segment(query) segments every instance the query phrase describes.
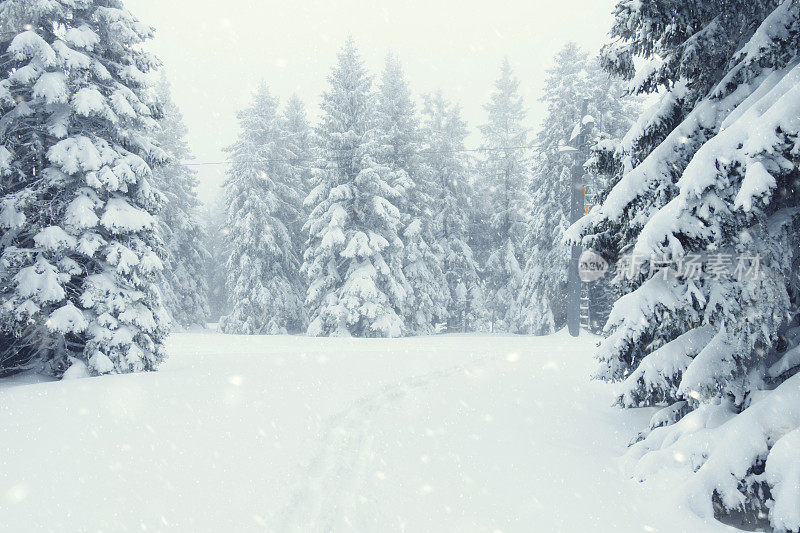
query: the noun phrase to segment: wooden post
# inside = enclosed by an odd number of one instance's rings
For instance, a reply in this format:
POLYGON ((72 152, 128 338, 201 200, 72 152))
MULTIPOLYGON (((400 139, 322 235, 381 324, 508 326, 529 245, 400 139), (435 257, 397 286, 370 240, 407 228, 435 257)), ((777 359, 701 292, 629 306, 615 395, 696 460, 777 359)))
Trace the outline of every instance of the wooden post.
MULTIPOLYGON (((584 215, 584 165, 588 157, 586 151, 588 128, 584 121, 588 111, 588 99, 584 99, 581 106, 581 111, 578 124, 579 134, 569 142, 575 150, 571 176, 571 190, 570 223, 574 223, 584 215)), ((568 294, 567 309, 567 320, 568 330, 571 336, 578 337, 580 333, 580 307, 582 283, 579 274, 579 264, 582 248, 578 245, 572 245, 568 271, 568 277, 567 290, 568 294)))

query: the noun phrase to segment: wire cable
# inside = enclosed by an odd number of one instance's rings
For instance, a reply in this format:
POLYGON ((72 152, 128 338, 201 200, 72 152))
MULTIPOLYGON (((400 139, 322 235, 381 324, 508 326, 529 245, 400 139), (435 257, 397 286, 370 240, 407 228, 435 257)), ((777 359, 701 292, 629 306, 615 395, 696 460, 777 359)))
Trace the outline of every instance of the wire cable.
MULTIPOLYGON (((418 155, 453 154, 462 153, 471 153, 518 150, 533 150, 538 148, 533 145, 529 146, 501 147, 491 148, 489 147, 483 148, 448 150, 423 150, 415 152, 418 155)), ((207 166, 222 165, 236 163, 258 163, 285 162, 289 158, 281 159, 265 159, 243 160, 236 161, 234 160, 207 162, 183 162, 182 164, 186 166, 207 166)), ((295 159, 295 161, 299 161, 308 162, 315 161, 318 159, 295 159)), ((342 153, 348 153, 350 150, 336 150, 342 153)))

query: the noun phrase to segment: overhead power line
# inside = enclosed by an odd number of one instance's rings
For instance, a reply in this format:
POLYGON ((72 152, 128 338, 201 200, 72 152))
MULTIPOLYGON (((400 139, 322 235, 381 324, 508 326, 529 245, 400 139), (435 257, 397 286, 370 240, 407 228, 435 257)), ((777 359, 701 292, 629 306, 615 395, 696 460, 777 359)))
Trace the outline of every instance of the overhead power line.
MULTIPOLYGON (((418 155, 448 154, 465 153, 488 152, 499 151, 522 150, 532 150, 538 147, 531 145, 529 146, 501 147, 493 148, 479 148, 469 149, 447 150, 423 150, 415 152, 418 155)), ((287 158, 279 159, 259 159, 234 161, 230 160, 226 161, 200 162, 185 162, 184 165, 189 166, 208 166, 221 165, 235 163, 257 163, 284 162, 287 158)), ((313 161, 317 159, 298 159, 301 161, 313 161)), ((338 150, 342 153, 348 153, 348 150, 338 150)))

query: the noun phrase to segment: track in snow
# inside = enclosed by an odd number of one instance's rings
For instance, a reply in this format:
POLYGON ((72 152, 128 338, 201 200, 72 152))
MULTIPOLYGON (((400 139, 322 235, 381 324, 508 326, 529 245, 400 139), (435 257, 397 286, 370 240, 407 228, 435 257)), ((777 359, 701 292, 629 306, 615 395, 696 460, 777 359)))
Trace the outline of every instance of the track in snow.
MULTIPOLYGON (((369 466, 376 460, 372 447, 375 437, 372 427, 378 417, 407 397, 411 393, 457 375, 470 372, 467 366, 459 365, 452 368, 434 371, 424 375, 406 378, 394 385, 385 387, 379 392, 363 397, 329 419, 324 430, 319 449, 299 480, 301 487, 295 491, 290 505, 282 511, 276 530, 321 531, 335 531, 339 528, 357 528, 358 510, 365 503, 364 488, 369 466)), ((471 364, 469 368, 475 368, 485 363, 490 357, 486 357, 471 364)))

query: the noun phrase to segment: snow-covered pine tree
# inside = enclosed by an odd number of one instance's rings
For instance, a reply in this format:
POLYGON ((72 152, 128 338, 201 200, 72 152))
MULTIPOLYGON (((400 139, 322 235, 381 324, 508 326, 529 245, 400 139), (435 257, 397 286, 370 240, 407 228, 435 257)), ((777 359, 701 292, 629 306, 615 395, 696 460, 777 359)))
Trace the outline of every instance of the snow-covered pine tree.
POLYGON ((421 129, 424 142, 422 151, 424 171, 435 193, 434 200, 435 211, 433 225, 436 231, 435 238, 441 251, 442 267, 449 294, 447 301, 448 327, 450 331, 475 331, 482 328, 487 315, 478 264, 470 244, 471 216, 474 210, 468 162, 463 152, 468 131, 466 122, 462 120, 459 107, 446 101, 441 92, 424 97, 421 129))
POLYGON ((429 173, 423 172, 419 126, 414 104, 398 58, 389 55, 379 85, 377 108, 377 123, 379 147, 379 162, 392 171, 391 184, 402 193, 397 204, 403 218, 401 236, 404 243, 403 270, 410 289, 404 310, 406 325, 409 332, 417 334, 430 334, 435 332, 438 324, 446 323, 448 316, 447 308, 450 296, 441 266, 442 260, 441 248, 436 241, 434 227, 435 195, 429 173))
MULTIPOLYGON (((537 148, 530 185, 530 213, 524 240, 525 257, 522 286, 516 301, 515 315, 517 331, 535 334, 548 334, 566 325, 566 285, 570 248, 563 241, 564 234, 570 223, 571 156, 562 152, 561 147, 568 143, 571 133, 582 118, 581 107, 584 99, 588 99, 588 114, 594 118, 595 126, 594 132, 596 149, 613 150, 634 121, 637 103, 635 99, 625 98, 625 87, 623 81, 604 72, 597 59, 591 58, 574 43, 567 43, 555 56, 553 65, 547 72, 542 100, 547 103, 548 112, 536 137, 537 148)), ((601 196, 607 185, 608 178, 602 178, 609 170, 595 162, 595 182, 587 184, 590 199, 601 196)), ((605 163, 608 158, 596 153, 593 161, 601 160, 605 163)))
POLYGON ((501 66, 501 73, 489 102, 485 107, 488 114, 488 122, 480 128, 483 139, 484 159, 481 165, 480 182, 475 185, 484 191, 484 217, 490 250, 486 260, 484 272, 487 294, 487 306, 491 316, 492 329, 498 331, 508 331, 514 328, 514 302, 521 286, 523 257, 522 241, 526 220, 525 216, 527 205, 529 131, 524 123, 526 115, 523 100, 519 92, 519 81, 513 74, 507 58, 501 66))
POLYGON ((404 332, 403 310, 409 287, 402 270, 403 246, 400 236, 401 215, 397 206, 402 194, 391 182, 391 171, 377 162, 379 146, 375 121, 376 107, 371 78, 367 73, 352 38, 347 40, 328 79, 330 88, 323 95, 321 123, 317 131, 320 152, 316 172, 316 184, 305 203, 312 209, 306 226, 309 236, 303 268, 309 282, 307 301, 310 313, 309 335, 398 336, 404 332))
POLYGON ((800 3, 795 0, 643 3, 625 0, 618 3, 613 31, 619 42, 604 49, 606 66, 628 77, 635 92, 663 91, 657 104, 639 119, 620 146, 624 173, 602 204, 567 232, 614 260, 631 251, 635 266, 639 259, 658 258, 659 270, 630 268, 634 278, 622 286, 627 292, 614 306, 598 356, 602 364, 600 378, 622 382, 617 400, 621 406, 664 406, 651 420, 651 429, 630 453, 638 460, 636 475, 643 478, 664 465, 691 464, 686 492, 691 507, 702 516, 719 516, 734 510, 766 515, 775 530, 800 531, 798 464, 795 452, 800 436, 800 364, 796 308, 800 300, 797 282, 800 218, 797 196, 800 122, 800 3), (632 65, 636 53, 648 61, 637 73, 632 65))
MULTIPOLYGON (((284 107, 282 118, 282 126, 287 150, 290 178, 287 184, 297 191, 300 202, 295 212, 297 217, 291 220, 284 221, 291 234, 295 252, 301 261, 307 235, 303 228, 308 214, 304 206, 303 201, 313 186, 313 164, 315 159, 313 131, 308 119, 305 104, 297 95, 292 95, 284 107)), ((304 285, 302 295, 306 292, 304 285)), ((302 275, 300 281, 305 281, 302 275)))
POLYGON ((168 154, 169 160, 153 169, 153 183, 164 194, 166 201, 158 216, 159 229, 165 249, 165 262, 160 285, 163 302, 173 321, 182 326, 205 325, 209 316, 208 294, 209 292, 205 269, 210 256, 205 246, 206 242, 205 229, 200 219, 200 205, 196 190, 198 183, 196 172, 183 163, 193 157, 186 139, 188 130, 184 124, 181 113, 171 96, 170 86, 163 72, 161 78, 156 87, 158 100, 161 106, 163 116, 159 122, 160 128, 155 135, 156 142, 168 154))
POLYGON ((251 334, 275 334, 302 331, 305 321, 300 274, 300 262, 294 247, 293 237, 287 225, 295 224, 301 215, 300 192, 302 188, 294 185, 295 176, 290 166, 285 134, 278 111, 278 103, 265 84, 261 83, 255 92, 252 103, 238 114, 240 132, 237 141, 227 149, 230 163, 225 184, 227 219, 224 233, 229 253, 227 264, 227 286, 230 302, 230 313, 220 319, 220 330, 226 333, 251 334))
POLYGON ((207 282, 209 289, 208 297, 210 313, 209 320, 218 323, 221 318, 230 312, 230 303, 226 286, 227 272, 227 261, 230 256, 229 243, 225 236, 227 216, 224 197, 219 197, 215 203, 204 208, 202 218, 205 224, 205 247, 208 253, 205 269, 207 282))
POLYGON ((35 355, 40 370, 58 376, 153 370, 164 357, 163 340, 169 324, 155 285, 162 262, 154 251, 160 245, 154 216, 163 198, 151 184, 150 164, 166 159, 149 134, 156 127, 147 73, 158 66, 158 61, 143 46, 154 31, 134 18, 119 0, 8 0, 0 3, 2 71, 0 82, 2 179, 0 190, 0 223, 2 227, 0 290, 0 321, 11 342, 0 345, 0 361, 17 351, 35 355))
POLYGON ((586 94, 586 69, 588 56, 574 43, 567 43, 554 57, 553 66, 547 70, 542 101, 547 103, 548 111, 536 138, 537 150, 534 161, 530 187, 530 215, 524 238, 525 259, 522 286, 518 295, 515 315, 518 331, 534 334, 549 334, 566 324, 566 285, 570 248, 562 242, 562 237, 570 223, 571 160, 560 149, 569 139, 570 133, 580 118, 581 104, 586 94))

